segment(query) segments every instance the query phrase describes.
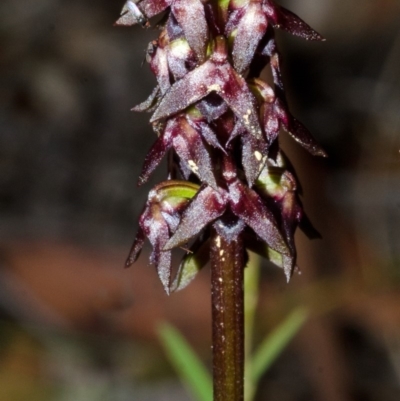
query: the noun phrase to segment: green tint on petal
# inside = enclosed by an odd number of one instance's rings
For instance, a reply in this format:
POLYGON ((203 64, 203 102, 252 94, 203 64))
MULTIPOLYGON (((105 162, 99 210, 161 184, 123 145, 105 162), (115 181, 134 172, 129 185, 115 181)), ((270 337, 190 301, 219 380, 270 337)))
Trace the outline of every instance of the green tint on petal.
POLYGON ((288 177, 285 176, 286 171, 281 168, 273 167, 268 166, 264 168, 256 180, 255 185, 258 191, 265 195, 275 197, 281 197, 289 190, 295 190, 296 188, 295 184, 291 186, 288 181, 288 177))
POLYGON ((175 197, 175 201, 187 199, 191 199, 195 196, 201 186, 187 181, 169 180, 171 181, 166 181, 158 185, 155 189, 156 195, 160 201, 164 201, 173 202, 175 197))
POLYGON ((175 278, 170 288, 171 292, 175 292, 184 289, 196 276, 199 272, 207 263, 209 259, 210 247, 209 241, 207 241, 202 244, 192 253, 188 253, 183 259, 180 266, 175 278))
POLYGON ((265 258, 280 268, 284 268, 284 260, 282 254, 274 250, 264 243, 264 242, 256 240, 251 240, 246 242, 246 248, 259 255, 265 258))
POLYGON ((175 54, 173 55, 184 57, 190 51, 190 47, 186 39, 184 38, 179 38, 170 42, 170 51, 175 54))

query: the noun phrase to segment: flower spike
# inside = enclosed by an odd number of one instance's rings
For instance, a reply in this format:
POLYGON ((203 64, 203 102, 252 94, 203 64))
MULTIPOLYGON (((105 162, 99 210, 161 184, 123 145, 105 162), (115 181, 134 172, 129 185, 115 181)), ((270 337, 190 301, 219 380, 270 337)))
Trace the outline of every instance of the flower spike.
POLYGON ((148 27, 148 19, 165 12, 160 24, 160 36, 148 46, 146 58, 158 84, 147 100, 132 109, 136 111, 149 111, 153 113, 150 121, 158 137, 145 158, 138 185, 145 183, 168 152, 168 179, 152 189, 140 218, 139 229, 126 264, 131 265, 138 257, 146 237, 153 246, 150 260, 155 265, 166 292, 181 290, 188 285, 218 247, 213 236, 217 235, 227 244, 244 243, 236 257, 244 261, 244 248, 255 249, 284 270, 288 280, 296 268, 295 230, 300 226, 312 239, 320 235, 312 226, 303 210, 298 182, 293 170, 280 149, 279 136, 282 129, 313 155, 326 156, 325 152, 302 123, 291 114, 285 95, 281 65, 281 58, 275 38, 275 29, 280 29, 307 40, 324 40, 322 36, 296 15, 271 0, 228 0, 223 6, 201 0, 127 0, 116 25, 130 26, 138 23, 148 27), (187 245, 193 253, 186 254, 173 281, 171 274, 171 249, 187 245), (271 87, 260 78, 261 70, 268 64, 274 81, 271 87), (176 180, 179 176, 186 181, 176 180))
POLYGON ((307 40, 324 40, 321 36, 295 14, 280 6, 273 0, 127 0, 116 25, 130 26, 138 23, 147 28, 152 17, 164 13, 158 24, 160 35, 148 45, 146 59, 157 81, 156 87, 148 99, 132 110, 153 112, 150 122, 157 137, 145 159, 138 185, 145 182, 168 153, 168 168, 165 180, 151 190, 139 221, 139 229, 125 266, 137 261, 146 237, 152 245, 150 261, 155 266, 166 294, 185 289, 210 260, 212 293, 214 401, 244 401, 244 322, 243 273, 248 260, 247 250, 255 251, 283 270, 288 282, 298 268, 296 262, 295 231, 299 226, 311 238, 319 237, 303 210, 300 198, 301 191, 292 166, 281 150, 279 137, 282 129, 313 155, 326 156, 325 152, 302 124, 291 114, 285 94, 280 55, 275 37, 275 30, 280 29, 307 40), (187 250, 174 278, 172 274, 172 250, 178 247, 187 250), (261 80, 262 72, 267 65, 272 75, 272 86, 261 80))

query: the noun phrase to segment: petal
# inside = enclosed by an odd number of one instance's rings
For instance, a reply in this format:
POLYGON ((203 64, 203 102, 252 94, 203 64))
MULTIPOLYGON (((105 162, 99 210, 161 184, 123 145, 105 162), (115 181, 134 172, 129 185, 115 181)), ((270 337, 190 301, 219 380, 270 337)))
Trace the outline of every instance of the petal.
POLYGON ((169 294, 170 281, 171 277, 171 251, 164 251, 163 248, 169 237, 169 232, 167 228, 163 226, 163 230, 159 230, 156 242, 152 243, 153 247, 151 258, 151 263, 155 264, 156 266, 159 277, 167 294, 169 294))
POLYGON ((294 233, 302 216, 302 209, 297 202, 297 198, 296 194, 292 191, 288 191, 284 197, 281 204, 282 212, 282 224, 283 230, 285 234, 286 240, 292 252, 295 252, 294 237, 294 233))
POLYGON ((165 26, 166 30, 168 36, 170 41, 172 41, 179 38, 183 38, 184 36, 183 31, 181 27, 178 23, 175 17, 171 12, 170 14, 169 12, 167 21, 165 26))
POLYGON ((143 112, 144 111, 150 111, 153 107, 157 106, 158 97, 160 93, 160 89, 159 86, 157 86, 146 100, 138 105, 133 107, 131 111, 143 112))
POLYGON ((191 47, 197 55, 200 62, 204 61, 206 52, 206 45, 208 37, 208 29, 203 5, 200 0, 175 0, 172 5, 171 9, 179 24, 182 28, 184 32, 184 35, 191 47))
POLYGON ((157 270, 160 280, 163 285, 164 289, 168 296, 170 294, 170 290, 169 290, 171 278, 171 262, 172 258, 171 255, 171 251, 164 251, 160 250, 158 254, 158 259, 156 265, 157 270))
POLYGON ((218 149, 222 151, 225 154, 227 154, 226 150, 220 144, 216 134, 207 123, 201 123, 199 124, 201 132, 201 133, 206 142, 213 147, 218 149))
POLYGON ((229 187, 230 206, 233 213, 240 218, 262 239, 273 249, 285 255, 290 255, 289 250, 278 228, 274 217, 262 201, 258 194, 245 186, 237 180, 232 184, 229 187))
POLYGON ((121 13, 121 17, 113 24, 116 26, 131 26, 138 23, 142 25, 146 24, 147 20, 145 16, 142 13, 142 12, 135 3, 134 1, 128 0, 124 5, 121 13))
POLYGON ((284 92, 284 88, 281 71, 280 64, 280 57, 278 51, 271 56, 270 60, 270 64, 273 76, 274 86, 275 84, 275 91, 277 91, 277 87, 280 91, 279 95, 282 96, 284 92))
POLYGON ((312 155, 324 157, 328 156, 324 150, 313 137, 307 128, 299 121, 295 118, 289 114, 288 123, 283 122, 282 126, 293 138, 297 142, 310 152, 312 155))
POLYGON ((260 141, 248 134, 244 134, 241 138, 242 142, 242 164, 249 187, 252 187, 261 170, 265 163, 266 159, 267 147, 264 141, 260 141))
POLYGON ((283 269, 285 273, 286 278, 288 282, 292 274, 297 268, 295 265, 296 258, 292 255, 287 256, 280 253, 274 250, 263 242, 256 238, 253 235, 246 232, 244 237, 245 243, 245 247, 255 253, 265 258, 278 267, 283 269))
POLYGON ((302 19, 292 12, 283 7, 275 5, 275 14, 274 23, 276 27, 286 31, 291 34, 302 38, 308 40, 312 40, 321 41, 325 40, 319 33, 314 30, 305 22, 302 19))
POLYGON ((233 48, 233 61, 236 71, 241 74, 248 68, 252 60, 258 44, 264 35, 266 31, 268 23, 266 17, 262 11, 260 3, 250 3, 245 14, 241 19, 238 25, 233 48))
POLYGON ((140 7, 148 18, 150 18, 160 13, 166 9, 172 2, 172 0, 144 0, 140 2, 140 7))
POLYGON ((174 84, 165 95, 150 121, 153 122, 159 119, 167 117, 186 108, 192 104, 200 100, 208 94, 214 91, 222 97, 251 134, 262 139, 262 134, 256 109, 256 104, 254 96, 250 91, 245 80, 227 63, 217 66, 212 61, 208 61, 189 73, 182 79, 174 84))
POLYGON ((222 215, 226 208, 225 196, 208 186, 202 188, 186 209, 183 214, 181 221, 175 233, 165 246, 164 249, 168 250, 183 244, 188 241, 196 235, 208 224, 222 215))
POLYGON ((253 135, 261 139, 262 135, 257 112, 255 99, 243 77, 242 77, 228 64, 219 67, 220 82, 216 83, 216 91, 226 102, 235 114, 242 122, 248 131, 253 135))
POLYGON ((226 147, 229 148, 232 146, 231 144, 234 139, 239 136, 243 134, 245 134, 246 130, 243 124, 240 120, 237 120, 231 132, 230 133, 228 140, 226 144, 226 147))
POLYGON ((208 61, 187 74, 185 77, 175 83, 167 92, 161 101, 159 107, 157 108, 150 121, 153 122, 159 119, 164 118, 183 110, 204 97, 214 89, 212 86, 213 81, 212 76, 212 72, 216 70, 215 66, 212 62, 208 61))
POLYGON ((180 158, 187 163, 192 172, 200 178, 200 180, 215 188, 217 185, 213 172, 214 169, 212 164, 210 155, 203 142, 201 136, 188 122, 183 116, 179 120, 179 126, 173 138, 173 147, 180 158))
POLYGON ((160 88, 161 94, 165 94, 170 87, 171 87, 169 70, 168 63, 167 51, 160 47, 158 47, 155 52, 154 56, 151 58, 150 65, 152 70, 155 75, 160 88))
POLYGON ((318 231, 313 225, 306 213, 303 213, 303 216, 299 224, 300 229, 304 232, 309 239, 321 239, 322 237, 320 233, 318 231))
POLYGON ((209 261, 210 251, 210 243, 208 240, 204 242, 204 240, 197 240, 190 249, 190 252, 185 255, 180 265, 176 275, 170 287, 170 292, 175 292, 183 289, 190 284, 200 271, 207 263, 209 261))
POLYGON ((165 252, 163 248, 170 236, 169 228, 162 215, 158 204, 152 204, 151 202, 153 197, 156 196, 156 191, 152 190, 150 194, 147 206, 140 218, 139 224, 149 240, 153 248, 150 258, 150 262, 156 265, 159 276, 166 292, 169 292, 171 269, 171 256, 170 252, 165 252))
MULTIPOLYGON (((146 156, 141 173, 138 180, 138 184, 139 186, 145 183, 148 179, 150 175, 155 169, 159 164, 164 156, 171 145, 171 137, 163 134, 158 138, 149 151, 146 156)), ((166 131, 170 128, 167 126, 166 131)))
POLYGON ((145 239, 145 235, 141 227, 139 227, 137 234, 133 243, 127 259, 125 265, 127 267, 131 266, 138 258, 142 249, 145 239))
POLYGON ((278 136, 280 128, 280 121, 278 117, 278 113, 276 108, 274 104, 269 104, 267 103, 262 105, 261 109, 262 117, 262 122, 267 142, 271 144, 275 141, 278 136))
POLYGON ((282 257, 283 267, 287 282, 289 283, 291 277, 296 267, 295 265, 296 261, 296 255, 289 255, 291 256, 282 255, 282 257))

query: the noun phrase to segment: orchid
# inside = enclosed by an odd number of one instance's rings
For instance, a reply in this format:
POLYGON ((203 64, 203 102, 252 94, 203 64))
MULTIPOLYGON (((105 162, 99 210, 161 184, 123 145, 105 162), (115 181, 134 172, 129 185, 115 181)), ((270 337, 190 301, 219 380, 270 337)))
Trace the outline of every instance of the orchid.
POLYGON ((138 258, 147 237, 152 246, 150 262, 155 265, 164 289, 168 294, 185 288, 207 263, 211 262, 214 374, 214 401, 243 401, 243 270, 247 262, 246 250, 257 252, 284 270, 288 282, 297 269, 294 233, 299 226, 311 239, 319 236, 304 212, 300 197, 299 184, 292 166, 280 147, 280 137, 282 129, 313 155, 325 157, 326 153, 302 123, 291 114, 285 93, 281 70, 281 58, 275 38, 275 30, 279 29, 306 40, 324 40, 322 36, 296 15, 271 0, 127 0, 115 25, 128 26, 136 24, 148 27, 152 18, 163 13, 158 25, 161 30, 158 38, 149 44, 146 59, 158 83, 147 100, 134 107, 134 111, 147 111, 152 113, 150 121, 157 138, 145 158, 138 184, 145 183, 164 157, 168 156, 168 169, 165 180, 150 191, 147 202, 139 220, 139 229, 127 261, 127 267, 138 258), (175 276, 172 275, 172 250, 180 247, 186 252, 175 276), (268 65, 272 74, 271 86, 260 78, 261 72, 268 65))

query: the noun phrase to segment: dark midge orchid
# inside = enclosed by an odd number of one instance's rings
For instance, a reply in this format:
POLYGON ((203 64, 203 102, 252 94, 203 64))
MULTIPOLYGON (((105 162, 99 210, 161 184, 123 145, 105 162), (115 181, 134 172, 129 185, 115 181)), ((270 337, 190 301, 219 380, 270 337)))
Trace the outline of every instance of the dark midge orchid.
POLYGON ((212 269, 214 369, 214 401, 241 401, 243 397, 243 271, 247 259, 246 248, 258 253, 283 269, 288 281, 296 269, 295 230, 299 227, 311 238, 319 237, 303 210, 299 195, 299 185, 292 167, 278 144, 281 128, 313 155, 322 156, 326 154, 302 123, 290 113, 281 74, 281 59, 275 39, 275 28, 307 40, 325 40, 295 14, 269 0, 127 0, 115 25, 130 26, 138 23, 148 28, 150 19, 162 13, 159 38, 149 43, 146 59, 157 80, 157 86, 147 99, 132 110, 152 112, 151 123, 157 139, 145 158, 139 184, 145 183, 164 157, 169 155, 169 169, 166 180, 152 188, 139 222, 139 230, 127 261, 129 267, 138 257, 147 237, 153 248, 149 261, 155 265, 164 288, 168 294, 186 287, 210 259, 212 269), (171 250, 178 247, 188 250, 174 278, 171 272, 171 250), (222 327, 225 323, 238 332, 234 346, 227 344, 222 327), (260 79, 260 74, 267 65, 272 70, 272 86, 260 79))
MULTIPOLYGON (((172 278, 165 272, 170 268, 170 252, 172 248, 185 245, 197 235, 228 213, 242 223, 242 229, 236 232, 241 236, 245 227, 250 227, 257 238, 263 240, 272 251, 290 259, 290 265, 280 262, 289 280, 295 265, 294 231, 302 219, 303 214, 294 177, 283 166, 276 167, 277 141, 281 127, 288 132, 297 142, 314 155, 327 156, 304 126, 288 111, 280 69, 280 60, 272 28, 279 28, 308 40, 324 40, 321 36, 294 14, 272 1, 230 1, 222 36, 220 15, 214 15, 214 20, 208 23, 208 17, 216 8, 213 2, 203 4, 200 0, 145 0, 126 2, 116 25, 148 24, 147 20, 164 11, 169 13, 159 37, 148 45, 147 60, 159 84, 147 100, 133 109, 137 111, 154 110, 151 120, 158 137, 146 157, 138 184, 143 184, 168 152, 174 151, 179 159, 178 169, 184 179, 198 186, 196 194, 179 202, 174 202, 175 212, 167 195, 155 195, 160 191, 165 194, 165 189, 161 184, 151 191, 147 205, 140 219, 140 229, 129 264, 136 258, 143 243, 143 234, 149 239, 153 246, 151 261, 155 263, 167 293, 172 287, 172 278), (258 77, 261 70, 269 62, 273 77, 274 89, 258 77), (219 22, 218 29, 210 25, 219 22), (169 209, 169 214, 164 210, 167 204, 169 209)), ((187 184, 183 181, 170 181, 168 188, 175 185, 177 192, 187 184)), ((183 287, 174 285, 175 289, 183 287)))

